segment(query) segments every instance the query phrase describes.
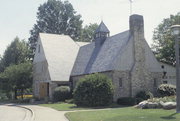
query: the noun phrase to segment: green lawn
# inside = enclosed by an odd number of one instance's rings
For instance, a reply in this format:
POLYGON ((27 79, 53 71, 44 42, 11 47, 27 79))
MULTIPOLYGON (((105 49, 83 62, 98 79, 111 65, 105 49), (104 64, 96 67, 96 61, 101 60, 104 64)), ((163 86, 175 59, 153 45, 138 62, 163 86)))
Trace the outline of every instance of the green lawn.
POLYGON ((71 112, 66 114, 66 117, 71 121, 180 121, 180 114, 176 114, 175 111, 176 110, 171 110, 153 109, 136 109, 132 107, 128 107, 126 108, 122 108, 106 110, 89 111, 85 111, 71 112))
POLYGON ((93 108, 79 107, 78 108, 75 104, 71 104, 62 102, 61 103, 57 103, 47 104, 40 104, 40 106, 50 107, 51 108, 61 111, 67 111, 80 110, 86 110, 93 109, 93 108))
POLYGON ((40 106, 50 107, 51 108, 61 111, 66 111, 77 110, 81 110, 86 108, 78 108, 75 104, 61 103, 54 103, 52 104, 40 104, 40 106))
POLYGON ((80 110, 84 110, 97 109, 112 108, 123 107, 116 104, 112 104, 112 105, 106 107, 102 107, 90 108, 86 107, 88 108, 84 107, 78 107, 74 104, 63 103, 62 101, 62 103, 58 103, 48 104, 40 104, 40 106, 50 107, 51 108, 61 111, 67 111, 80 110))

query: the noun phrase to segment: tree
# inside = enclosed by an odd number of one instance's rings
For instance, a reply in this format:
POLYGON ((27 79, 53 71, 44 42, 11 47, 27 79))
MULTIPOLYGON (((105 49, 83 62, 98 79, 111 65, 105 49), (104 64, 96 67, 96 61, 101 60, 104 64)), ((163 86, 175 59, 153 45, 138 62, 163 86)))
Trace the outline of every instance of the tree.
MULTIPOLYGON (((18 86, 22 86, 21 83, 25 83, 21 81, 24 79, 19 79, 18 75, 19 76, 21 77, 23 76, 18 74, 27 68, 28 70, 28 67, 20 65, 27 62, 30 63, 29 60, 29 56, 30 52, 29 48, 27 44, 24 40, 20 40, 17 36, 6 49, 4 53, 2 58, 0 58, 0 81, 1 87, 0 85, 0 90, 2 90, 6 92, 6 94, 11 93, 9 92, 13 91, 17 92, 17 89, 20 88, 22 89, 23 92, 24 88, 26 88, 29 83, 27 81, 23 88, 18 86), (16 79, 18 78, 18 80, 14 81, 11 80, 16 79), (21 71, 20 69, 21 67, 21 71)), ((32 70, 29 69, 29 73, 32 73, 32 70)), ((26 76, 26 73, 23 75, 26 76)), ((17 94, 16 92, 15 95, 17 94)))
POLYGON ((16 100, 17 95, 17 92, 20 91, 22 96, 23 95, 24 90, 28 88, 31 88, 32 86, 32 66, 31 62, 24 62, 26 63, 22 63, 17 65, 12 65, 6 68, 3 73, 0 73, 0 79, 4 81, 4 86, 6 91, 12 91, 14 92, 14 96, 16 100))
POLYGON ((33 28, 30 32, 30 35, 29 42, 31 49, 35 50, 36 45, 39 33, 41 32, 45 33, 62 34, 68 35, 75 40, 79 40, 80 38, 81 31, 82 27, 82 23, 81 16, 77 14, 72 5, 67 1, 63 2, 59 0, 49 0, 46 2, 38 8, 37 17, 37 23, 33 25, 35 26, 33 28))
POLYGON ((0 55, 0 71, 1 73, 4 69, 4 66, 2 57, 0 55))
POLYGON ((4 53, 3 57, 0 60, 0 72, 3 72, 5 68, 11 65, 12 64, 18 64, 23 63, 29 60, 30 51, 26 42, 23 40, 19 41, 21 40, 17 37, 16 37, 7 48, 4 53))
POLYGON ((171 32, 170 27, 175 24, 180 24, 180 13, 179 13, 175 15, 170 15, 170 17, 169 18, 165 18, 158 26, 159 27, 155 28, 153 35, 153 38, 154 42, 152 46, 153 51, 154 51, 156 56, 159 61, 164 62, 168 64, 172 64, 171 65, 175 64, 175 51, 174 46, 175 44, 174 39, 171 35, 171 32))
POLYGON ((95 24, 91 24, 90 22, 90 25, 86 25, 82 30, 80 41, 86 42, 90 42, 93 41, 94 33, 98 26, 95 22, 95 24))

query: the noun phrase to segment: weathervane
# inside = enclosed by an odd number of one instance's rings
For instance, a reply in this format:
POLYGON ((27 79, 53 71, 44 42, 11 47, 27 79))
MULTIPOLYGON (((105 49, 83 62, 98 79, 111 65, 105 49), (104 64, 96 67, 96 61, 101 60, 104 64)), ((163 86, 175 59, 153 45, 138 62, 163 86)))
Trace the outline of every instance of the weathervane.
POLYGON ((135 0, 129 0, 130 2, 130 16, 132 13, 132 2, 135 0))

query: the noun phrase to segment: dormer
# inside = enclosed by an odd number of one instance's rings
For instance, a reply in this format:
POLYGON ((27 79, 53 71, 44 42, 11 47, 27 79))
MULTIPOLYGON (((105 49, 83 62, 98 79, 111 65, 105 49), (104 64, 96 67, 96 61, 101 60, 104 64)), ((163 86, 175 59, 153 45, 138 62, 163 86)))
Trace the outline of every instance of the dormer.
POLYGON ((99 44, 103 44, 107 37, 109 37, 110 32, 106 26, 103 21, 102 21, 96 30, 94 36, 95 43, 98 43, 95 45, 99 44))

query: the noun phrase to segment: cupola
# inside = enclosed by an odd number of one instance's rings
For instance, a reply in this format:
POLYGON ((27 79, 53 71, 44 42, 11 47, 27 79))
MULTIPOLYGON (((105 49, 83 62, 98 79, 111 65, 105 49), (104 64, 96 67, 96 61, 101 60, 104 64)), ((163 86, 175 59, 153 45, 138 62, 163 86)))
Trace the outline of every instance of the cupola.
POLYGON ((106 26, 103 21, 102 21, 96 30, 94 35, 94 39, 96 43, 100 43, 101 44, 105 41, 107 37, 109 37, 110 32, 106 26))

